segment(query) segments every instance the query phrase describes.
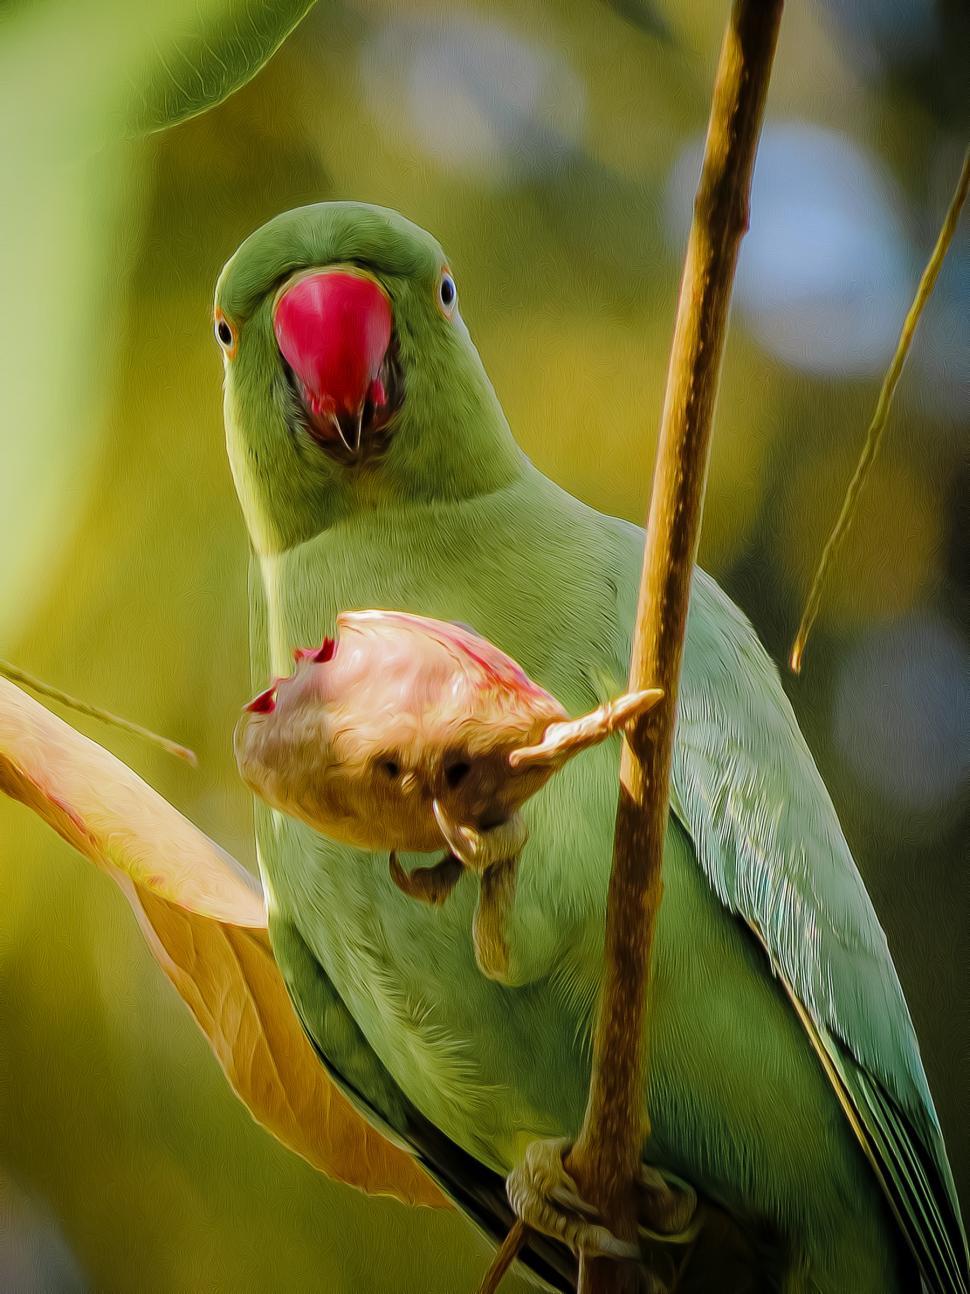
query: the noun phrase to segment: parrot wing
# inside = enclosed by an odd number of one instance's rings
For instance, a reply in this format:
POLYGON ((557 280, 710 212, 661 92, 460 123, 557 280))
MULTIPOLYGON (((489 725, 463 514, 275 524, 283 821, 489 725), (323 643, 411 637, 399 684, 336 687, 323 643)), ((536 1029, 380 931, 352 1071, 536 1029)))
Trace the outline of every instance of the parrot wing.
MULTIPOLYGON (((270 933, 275 956, 287 982, 292 1001, 303 1028, 336 1085, 364 1118, 395 1144, 409 1150, 446 1195, 495 1243, 501 1242, 516 1220, 507 1199, 504 1179, 451 1141, 412 1105, 378 1058, 297 928, 289 922, 271 918, 270 933)), ((553 1290, 573 1291, 576 1279, 575 1263, 567 1248, 532 1232, 518 1259, 553 1290)))
POLYGON ((773 666, 747 619, 709 577, 697 568, 694 578, 671 785, 671 806, 692 837, 699 862, 722 903, 751 926, 793 1002, 933 1293, 967 1294, 969 1260, 953 1181, 910 1017, 884 935, 849 850, 834 808, 773 666))

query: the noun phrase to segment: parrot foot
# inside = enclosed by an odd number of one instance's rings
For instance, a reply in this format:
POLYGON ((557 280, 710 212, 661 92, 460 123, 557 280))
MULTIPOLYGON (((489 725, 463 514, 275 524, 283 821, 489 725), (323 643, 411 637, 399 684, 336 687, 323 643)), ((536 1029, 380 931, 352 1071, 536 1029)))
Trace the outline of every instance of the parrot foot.
POLYGON ((603 1257, 638 1262, 641 1255, 639 1246, 620 1239, 598 1220, 598 1211, 580 1197, 577 1184, 565 1168, 564 1157, 571 1144, 565 1139, 537 1140, 528 1147, 522 1164, 509 1175, 506 1184, 508 1199, 514 1211, 527 1227, 564 1242, 576 1253, 589 1257, 603 1257))
POLYGON ((696 1191, 688 1184, 675 1176, 648 1165, 642 1165, 639 1184, 640 1198, 640 1233, 642 1238, 672 1244, 689 1244, 697 1235, 700 1224, 696 1191))
POLYGON ((498 982, 508 982, 509 950, 505 931, 516 890, 518 858, 529 834, 524 820, 518 812, 490 827, 478 827, 456 821, 437 798, 432 806, 440 829, 453 857, 480 877, 480 892, 473 923, 473 943, 477 965, 484 975, 498 982))
POLYGON ((484 976, 499 982, 507 982, 509 967, 509 949, 505 931, 507 919, 513 905, 516 889, 518 856, 492 864, 481 876, 479 897, 473 921, 472 933, 476 961, 484 976))
POLYGON ((450 853, 433 867, 419 867, 408 873, 399 863, 396 853, 392 851, 389 858, 390 875, 395 885, 408 896, 435 907, 439 906, 448 898, 464 871, 463 864, 450 853))

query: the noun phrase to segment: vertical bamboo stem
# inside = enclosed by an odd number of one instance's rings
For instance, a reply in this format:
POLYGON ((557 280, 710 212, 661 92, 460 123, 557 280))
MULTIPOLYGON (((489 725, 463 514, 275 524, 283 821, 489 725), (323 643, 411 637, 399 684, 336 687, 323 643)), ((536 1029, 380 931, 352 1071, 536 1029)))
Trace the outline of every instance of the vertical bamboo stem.
MULTIPOLYGON (((605 969, 594 1039, 592 1078, 584 1122, 567 1165, 585 1197, 621 1239, 635 1240, 637 1233, 636 1179, 649 1126, 643 1107, 647 1059, 644 1036, 647 984, 656 915, 662 892, 661 868, 668 811, 668 792, 683 641, 707 475, 712 420, 739 244, 747 228, 750 187, 783 0, 735 0, 722 48, 680 294, 651 500, 629 689, 662 688, 664 699, 628 732, 621 761, 620 792, 606 922, 605 969)), ((633 1294, 637 1279, 631 1265, 599 1260, 581 1263, 579 1294, 633 1294)))

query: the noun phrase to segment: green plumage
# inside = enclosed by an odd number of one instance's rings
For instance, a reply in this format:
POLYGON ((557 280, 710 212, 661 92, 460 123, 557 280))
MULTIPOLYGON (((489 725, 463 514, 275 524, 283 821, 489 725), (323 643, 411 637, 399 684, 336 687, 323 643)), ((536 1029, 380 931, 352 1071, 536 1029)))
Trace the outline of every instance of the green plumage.
MULTIPOLYGON (((932 1292, 968 1289, 966 1249, 950 1173, 910 1020, 886 943, 774 668, 744 617, 699 569, 695 574, 682 682, 665 874, 651 985, 649 1106, 653 1129, 645 1158, 691 1181, 754 1238, 768 1232, 780 1242, 780 1260, 765 1259, 765 1287, 860 1294, 912 1290, 911 1252, 932 1292)), ((283 215, 248 239, 221 276, 216 302, 239 331, 238 355, 227 362, 226 413, 230 459, 254 546, 254 681, 287 672, 292 648, 331 632, 338 611, 382 606, 468 623, 507 652, 574 714, 590 709, 625 686, 643 541, 641 530, 587 508, 540 475, 518 450, 462 320, 444 318, 433 300, 444 257, 434 240, 393 213, 351 204, 326 204, 283 215), (348 263, 372 271, 391 298, 405 396, 384 459, 357 470, 332 462, 308 433, 274 339, 271 309, 275 288, 295 269, 348 263)), ((479 1224, 498 1232, 509 1219, 500 1184, 532 1138, 572 1135, 580 1124, 588 1081, 591 1024, 599 978, 620 748, 615 740, 576 759, 524 808, 530 831, 509 931, 511 985, 496 985, 476 969, 469 936, 475 892, 464 883, 440 910, 413 903, 391 883, 385 857, 335 845, 292 820, 260 810, 257 836, 274 946, 299 1014, 326 1064, 371 1117, 411 1146, 479 1224)), ((568 1267, 553 1245, 534 1258, 547 1278, 568 1267)))

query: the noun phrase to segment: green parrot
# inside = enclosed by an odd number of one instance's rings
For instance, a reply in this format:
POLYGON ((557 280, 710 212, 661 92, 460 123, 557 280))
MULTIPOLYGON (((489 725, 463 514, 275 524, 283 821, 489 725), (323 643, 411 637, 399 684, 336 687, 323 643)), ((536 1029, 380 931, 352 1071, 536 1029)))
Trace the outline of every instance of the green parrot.
MULTIPOLYGON (((693 576, 649 1008, 649 1137, 643 1163, 692 1186, 753 1256, 754 1288, 855 1294, 969 1290, 967 1249, 952 1177, 911 1020, 882 931, 775 669, 744 615, 700 568, 693 576)), ((339 612, 394 608, 469 626, 506 652, 573 715, 588 711, 625 689, 644 539, 642 529, 587 508, 537 471, 517 445, 458 309, 456 281, 436 240, 396 213, 364 204, 324 203, 281 214, 250 236, 225 266, 216 288, 215 333, 224 355, 226 430, 231 467, 251 539, 253 678, 288 674, 293 651, 333 633, 339 612)), ((528 826, 501 981, 480 972, 471 945, 474 886, 461 884, 440 908, 414 902, 390 878, 387 855, 334 843, 295 819, 257 805, 257 841, 273 947, 298 1015, 329 1072, 367 1117, 411 1151, 467 1214, 496 1238, 511 1224, 504 1179, 523 1170, 527 1149, 573 1136, 585 1110, 617 792, 619 737, 569 762, 522 810, 528 826)), ((534 1272, 556 1288, 571 1289, 573 1256, 556 1241, 537 1235, 524 1256, 534 1272)), ((418 853, 398 858, 406 869, 429 861, 418 853)))

